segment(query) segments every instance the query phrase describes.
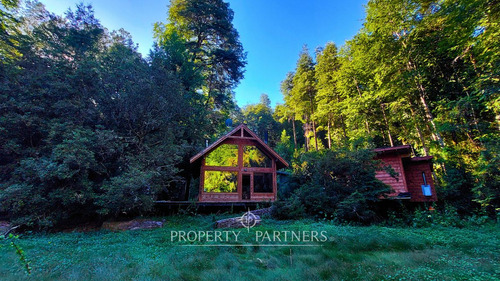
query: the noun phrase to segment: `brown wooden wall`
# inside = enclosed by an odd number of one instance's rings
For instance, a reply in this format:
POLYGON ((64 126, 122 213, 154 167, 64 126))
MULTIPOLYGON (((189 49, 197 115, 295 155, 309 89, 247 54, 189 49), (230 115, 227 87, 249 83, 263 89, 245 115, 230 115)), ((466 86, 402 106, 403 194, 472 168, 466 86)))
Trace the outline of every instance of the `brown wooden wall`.
POLYGON ((395 179, 389 174, 383 170, 376 172, 376 178, 388 185, 392 187, 393 192, 387 195, 392 196, 396 196, 400 193, 404 192, 408 192, 406 185, 406 181, 405 172, 403 166, 401 155, 395 154, 387 154, 383 155, 379 155, 376 159, 380 160, 386 165, 390 165, 393 169, 398 175, 395 179))
POLYGON ((411 202, 430 202, 437 201, 437 197, 433 180, 432 175, 432 164, 429 159, 429 161, 413 161, 409 160, 404 163, 406 179, 408 190, 411 194, 411 202), (427 182, 431 187, 432 192, 432 196, 424 196, 421 187, 424 183, 422 173, 425 173, 426 178, 427 182))

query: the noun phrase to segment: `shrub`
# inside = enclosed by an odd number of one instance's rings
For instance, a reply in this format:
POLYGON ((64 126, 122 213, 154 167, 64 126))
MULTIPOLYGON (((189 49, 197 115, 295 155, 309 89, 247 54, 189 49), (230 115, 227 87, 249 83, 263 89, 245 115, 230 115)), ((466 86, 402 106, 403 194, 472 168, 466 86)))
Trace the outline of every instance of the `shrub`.
POLYGON ((450 204, 446 204, 443 209, 438 209, 431 211, 424 209, 418 208, 411 216, 411 226, 416 227, 429 227, 433 226, 456 227, 474 227, 484 225, 492 221, 492 219, 483 211, 478 214, 474 214, 463 217, 460 216, 456 208, 450 204))
POLYGON ((296 194, 286 200, 282 200, 276 201, 271 210, 272 216, 276 218, 285 220, 290 219, 296 219, 303 218, 306 214, 304 205, 302 204, 302 200, 296 194))
POLYGON ((294 165, 294 171, 289 186, 298 186, 295 190, 291 191, 291 196, 275 203, 273 214, 278 218, 290 218, 292 213, 299 216, 308 215, 317 218, 333 218, 339 221, 351 221, 365 223, 373 222, 376 218, 375 207, 381 196, 390 191, 389 187, 375 178, 375 173, 380 162, 374 161, 372 151, 364 150, 352 151, 345 149, 322 151, 305 153, 300 156, 298 163, 294 165))
POLYGON ((36 158, 30 157, 20 161, 19 167, 15 171, 13 177, 5 184, 6 188, 0 191, 0 203, 15 224, 44 228, 51 227, 58 223, 76 216, 92 216, 93 202, 99 191, 96 185, 110 170, 115 154, 119 149, 114 141, 113 133, 108 131, 93 132, 89 130, 76 130, 63 135, 62 143, 56 144, 50 154, 36 158))
POLYGON ((86 221, 100 219, 125 213, 135 214, 151 210, 157 194, 176 178, 178 170, 173 165, 179 159, 174 151, 177 147, 168 143, 153 150, 136 152, 134 148, 126 148, 125 145, 113 131, 77 129, 61 135, 60 143, 56 145, 44 155, 40 157, 29 157, 21 160, 9 181, 0 185, 0 211, 6 212, 14 224, 32 228, 45 229, 66 224, 76 224, 86 221))
POLYGON ((153 208, 154 200, 152 195, 156 193, 152 189, 152 182, 153 174, 134 169, 130 171, 106 181, 105 182, 102 187, 103 193, 96 202, 101 208, 99 211, 100 214, 117 216, 121 213, 134 213, 151 210, 153 208))

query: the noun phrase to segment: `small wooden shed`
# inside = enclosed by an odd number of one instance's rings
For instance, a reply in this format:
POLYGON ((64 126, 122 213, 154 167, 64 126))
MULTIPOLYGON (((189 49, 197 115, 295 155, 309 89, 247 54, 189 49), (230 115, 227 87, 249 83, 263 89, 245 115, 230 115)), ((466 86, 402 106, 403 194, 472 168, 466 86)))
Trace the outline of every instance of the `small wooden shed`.
POLYGON ((389 165, 398 175, 394 178, 384 170, 377 171, 376 178, 392 187, 393 192, 387 196, 394 199, 406 199, 412 202, 433 202, 437 200, 432 174, 432 156, 420 157, 411 157, 411 145, 403 145, 394 147, 382 148, 378 148, 373 151, 376 153, 375 159, 381 160, 384 165, 389 165))
POLYGON ((199 170, 200 183, 198 201, 203 202, 267 202, 276 200, 277 190, 276 170, 288 167, 288 163, 281 157, 245 125, 241 124, 211 145, 190 159, 192 170, 199 170))

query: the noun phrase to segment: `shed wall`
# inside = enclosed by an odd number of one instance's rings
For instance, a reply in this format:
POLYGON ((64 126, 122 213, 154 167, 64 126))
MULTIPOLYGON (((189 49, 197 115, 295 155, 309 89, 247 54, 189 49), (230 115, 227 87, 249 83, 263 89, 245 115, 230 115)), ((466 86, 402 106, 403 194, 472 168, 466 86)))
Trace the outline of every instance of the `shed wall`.
POLYGON ((390 174, 383 170, 376 172, 376 178, 388 185, 392 187, 393 191, 392 193, 388 194, 388 196, 396 196, 400 193, 404 192, 408 192, 406 186, 406 182, 405 173, 400 155, 394 154, 390 154, 386 155, 381 155, 375 158, 381 160, 385 166, 390 165, 393 169, 399 175, 394 178, 390 174))
POLYGON ((431 161, 420 161, 416 162, 412 161, 406 161, 404 163, 406 179, 408 190, 411 194, 411 202, 430 202, 437 201, 437 197, 433 180, 432 176, 431 161), (432 196, 424 196, 421 187, 424 183, 422 173, 425 173, 427 184, 431 186, 432 196))

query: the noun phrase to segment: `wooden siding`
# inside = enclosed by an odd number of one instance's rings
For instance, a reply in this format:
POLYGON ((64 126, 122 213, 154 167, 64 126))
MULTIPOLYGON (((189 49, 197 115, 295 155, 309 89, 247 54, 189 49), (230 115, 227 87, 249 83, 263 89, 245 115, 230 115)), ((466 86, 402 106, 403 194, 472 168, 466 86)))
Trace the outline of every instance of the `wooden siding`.
POLYGON ((375 149, 376 154, 375 159, 382 161, 383 165, 390 165, 395 172, 399 174, 396 178, 391 177, 389 174, 382 169, 376 172, 376 178, 390 186, 394 190, 390 194, 386 194, 390 197, 397 197, 401 193, 410 193, 410 202, 429 202, 438 201, 432 176, 432 156, 418 157, 411 157, 410 155, 411 147, 409 145, 396 147, 375 149), (422 185, 425 184, 421 173, 425 173, 427 184, 431 186, 432 196, 424 196, 422 190, 422 185))
POLYGON ((405 171, 408 189, 411 194, 411 202, 432 202, 437 201, 437 197, 433 180, 432 175, 432 169, 431 171, 432 164, 430 160, 426 161, 405 161, 405 171), (424 196, 421 187, 424 183, 422 173, 425 173, 427 184, 431 186, 432 196, 424 196))
POLYGON ((397 196, 399 193, 408 192, 406 185, 405 173, 400 155, 394 154, 390 154, 386 155, 381 155, 375 158, 382 161, 384 166, 388 165, 392 167, 394 171, 399 174, 395 178, 385 171, 381 170, 376 172, 376 178, 390 186, 394 191, 387 196, 397 196))
POLYGON ((202 192, 199 196, 199 201, 202 202, 237 202, 241 201, 239 198, 238 193, 212 193, 202 192))

